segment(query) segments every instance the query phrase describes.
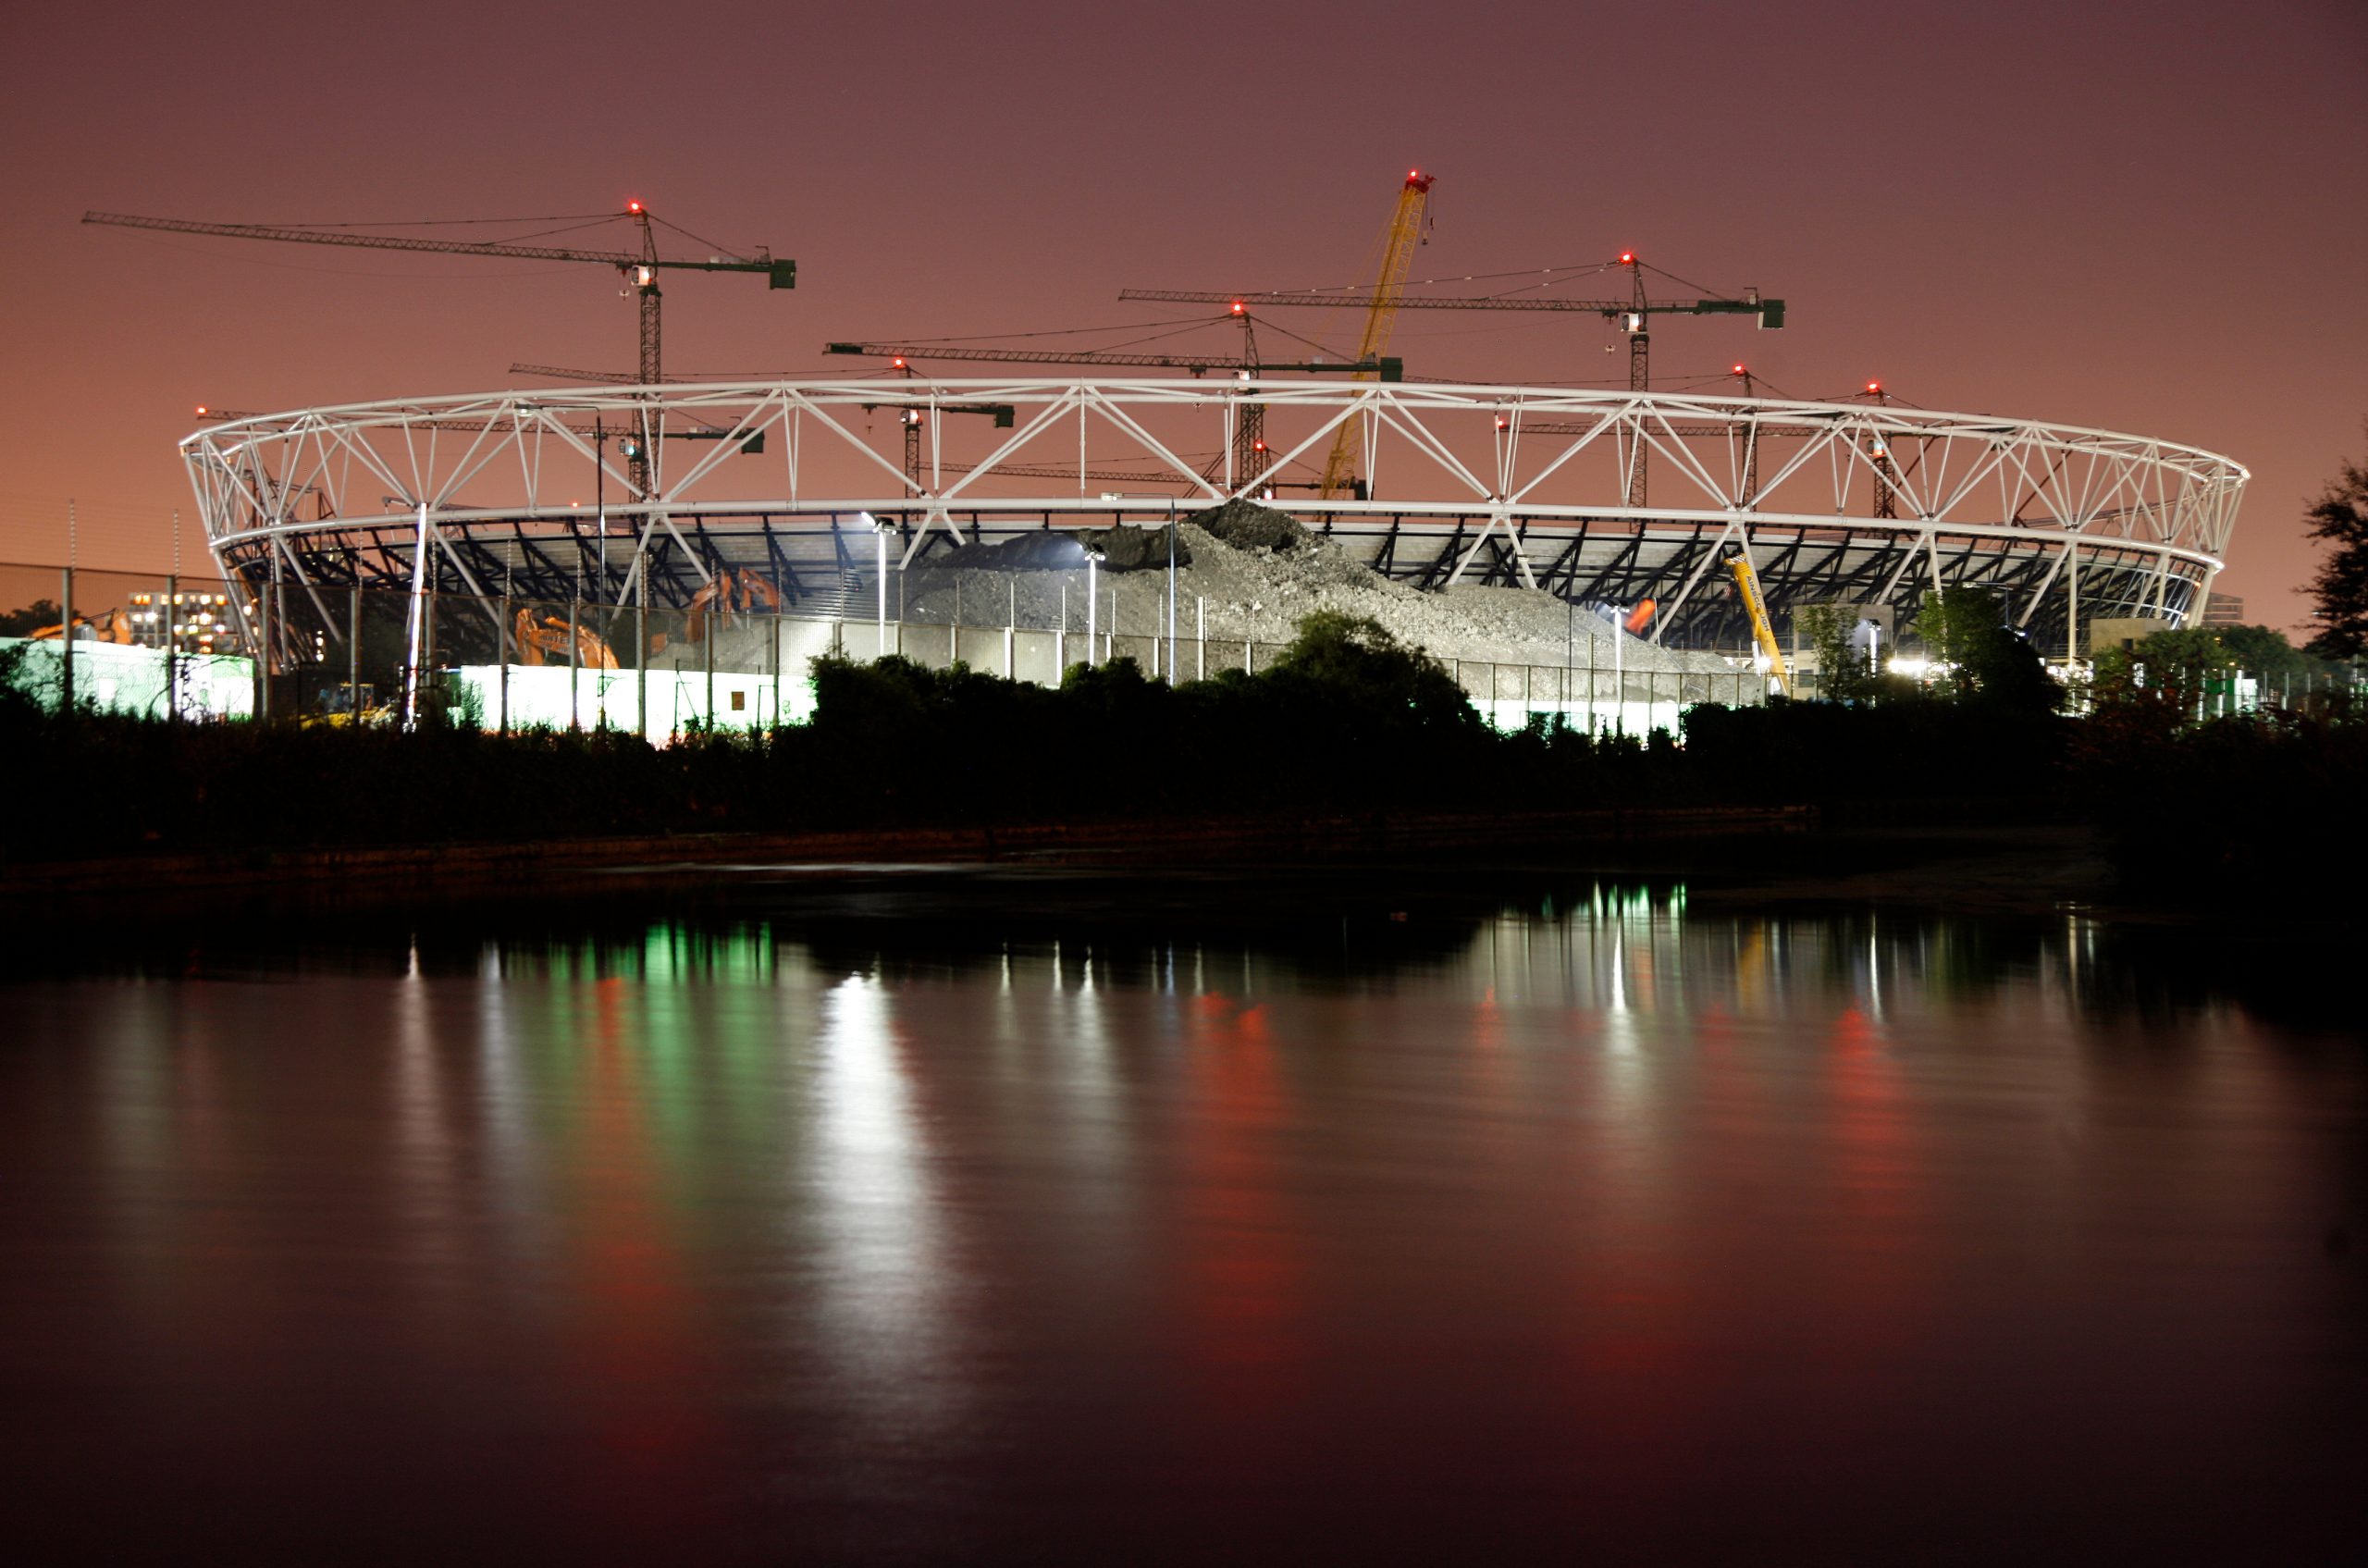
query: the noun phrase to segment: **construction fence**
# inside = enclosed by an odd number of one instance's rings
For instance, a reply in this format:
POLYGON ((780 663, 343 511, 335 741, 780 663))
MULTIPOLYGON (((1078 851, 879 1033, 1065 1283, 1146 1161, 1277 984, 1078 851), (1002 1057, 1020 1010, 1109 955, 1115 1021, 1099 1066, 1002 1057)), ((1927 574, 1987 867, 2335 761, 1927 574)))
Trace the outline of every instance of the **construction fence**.
MULTIPOLYGON (((1040 685, 1058 685, 1067 668, 1130 660, 1148 679, 1188 681, 1270 668, 1289 644, 1231 630, 1201 601, 1178 604, 1174 619, 1099 591, 1088 573, 1032 625, 1015 594, 1000 605, 905 603, 900 584, 852 573, 830 601, 778 602, 767 587, 731 584, 688 609, 505 595, 491 596, 279 583, 258 589, 210 576, 0 565, 0 646, 17 686, 44 701, 179 722, 434 722, 502 731, 535 728, 624 730, 658 742, 711 729, 751 730, 800 722, 812 715, 811 661, 828 654, 864 661, 892 654, 934 669, 956 665, 1040 685)), ((1633 669, 1581 636, 1563 663, 1440 661, 1487 722, 1509 730, 1548 714, 1587 731, 1676 729, 1683 709, 1696 704, 1750 705, 1766 700, 1766 679, 1754 671, 1633 669)))

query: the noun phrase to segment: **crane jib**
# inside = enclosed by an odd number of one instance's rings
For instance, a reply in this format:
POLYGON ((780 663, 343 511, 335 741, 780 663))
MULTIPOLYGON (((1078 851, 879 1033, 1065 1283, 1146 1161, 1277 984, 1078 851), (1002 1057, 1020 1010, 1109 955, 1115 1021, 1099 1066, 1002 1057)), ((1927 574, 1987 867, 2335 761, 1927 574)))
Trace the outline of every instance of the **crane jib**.
POLYGON ((588 251, 575 248, 437 240, 308 228, 295 226, 230 224, 87 211, 82 221, 87 223, 218 237, 443 254, 500 256, 519 259, 587 263, 628 269, 641 265, 705 271, 764 273, 771 289, 794 289, 796 270, 795 260, 777 260, 760 252, 757 259, 665 260, 623 252, 588 251))

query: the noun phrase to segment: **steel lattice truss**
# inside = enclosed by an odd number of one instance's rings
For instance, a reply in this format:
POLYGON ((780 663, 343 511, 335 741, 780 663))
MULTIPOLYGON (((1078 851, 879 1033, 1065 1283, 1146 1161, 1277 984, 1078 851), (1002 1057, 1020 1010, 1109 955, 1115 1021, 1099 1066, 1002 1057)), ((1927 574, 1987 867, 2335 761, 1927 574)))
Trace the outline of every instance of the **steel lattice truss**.
POLYGON ((1987 587, 2035 635, 2061 629, 2074 593, 2084 615, 2190 615, 2220 569, 2248 474, 2226 457, 2151 438, 2008 418, 1887 406, 1502 387, 1341 382, 898 378, 508 391, 305 410, 215 426, 181 444, 212 547, 226 571, 297 588, 362 584, 680 605, 721 568, 762 568, 795 599, 828 602, 870 559, 875 518, 895 529, 905 563, 956 541, 1145 521, 1263 492, 1227 466, 1246 404, 1264 405, 1273 472, 1321 459, 1343 425, 1353 433, 1374 500, 1274 501, 1388 575, 1423 586, 1521 584, 1585 601, 1659 600, 1656 636, 1688 646, 1740 646, 1745 628, 1720 555, 1747 551, 1776 611, 1821 599, 1910 606, 1931 586, 1987 587), (911 481, 899 462, 906 410, 923 420, 921 477, 911 481), (1622 505, 1633 457, 1657 469, 1651 507, 1622 505), (958 405, 1011 404, 1010 429, 949 417, 958 405), (651 453, 642 490, 628 443, 651 453))

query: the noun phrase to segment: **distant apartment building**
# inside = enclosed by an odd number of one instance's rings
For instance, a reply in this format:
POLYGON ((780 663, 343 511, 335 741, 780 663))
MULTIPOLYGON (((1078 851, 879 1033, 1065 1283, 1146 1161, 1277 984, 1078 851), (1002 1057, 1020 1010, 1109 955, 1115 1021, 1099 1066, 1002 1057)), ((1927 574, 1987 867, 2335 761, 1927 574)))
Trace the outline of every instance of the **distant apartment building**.
POLYGON ((2243 599, 2239 596, 2214 591, 2209 595, 2202 618, 2202 626, 2209 627, 2240 625, 2245 623, 2243 599))

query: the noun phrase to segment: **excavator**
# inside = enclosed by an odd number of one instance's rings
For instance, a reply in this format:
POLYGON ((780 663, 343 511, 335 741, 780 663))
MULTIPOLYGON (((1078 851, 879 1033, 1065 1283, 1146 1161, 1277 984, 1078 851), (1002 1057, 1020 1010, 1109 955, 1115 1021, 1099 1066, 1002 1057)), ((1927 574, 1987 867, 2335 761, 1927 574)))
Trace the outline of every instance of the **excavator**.
POLYGON ((130 615, 119 608, 101 612, 94 618, 74 615, 69 625, 66 623, 36 629, 28 635, 31 640, 62 640, 72 635, 73 640, 100 642, 129 646, 136 642, 130 615))
MULTIPOLYGON (((564 663, 569 654, 570 623, 566 619, 547 613, 538 620, 531 608, 522 607, 516 612, 514 629, 521 665, 541 668, 549 659, 564 663)), ((579 623, 574 629, 575 661, 582 667, 613 670, 621 667, 610 647, 591 629, 579 623)))
POLYGON ((737 574, 725 570, 720 571, 691 599, 684 634, 685 643, 697 644, 706 638, 709 615, 720 615, 726 623, 733 615, 762 608, 777 612, 782 600, 778 588, 759 574, 746 570, 737 574))

